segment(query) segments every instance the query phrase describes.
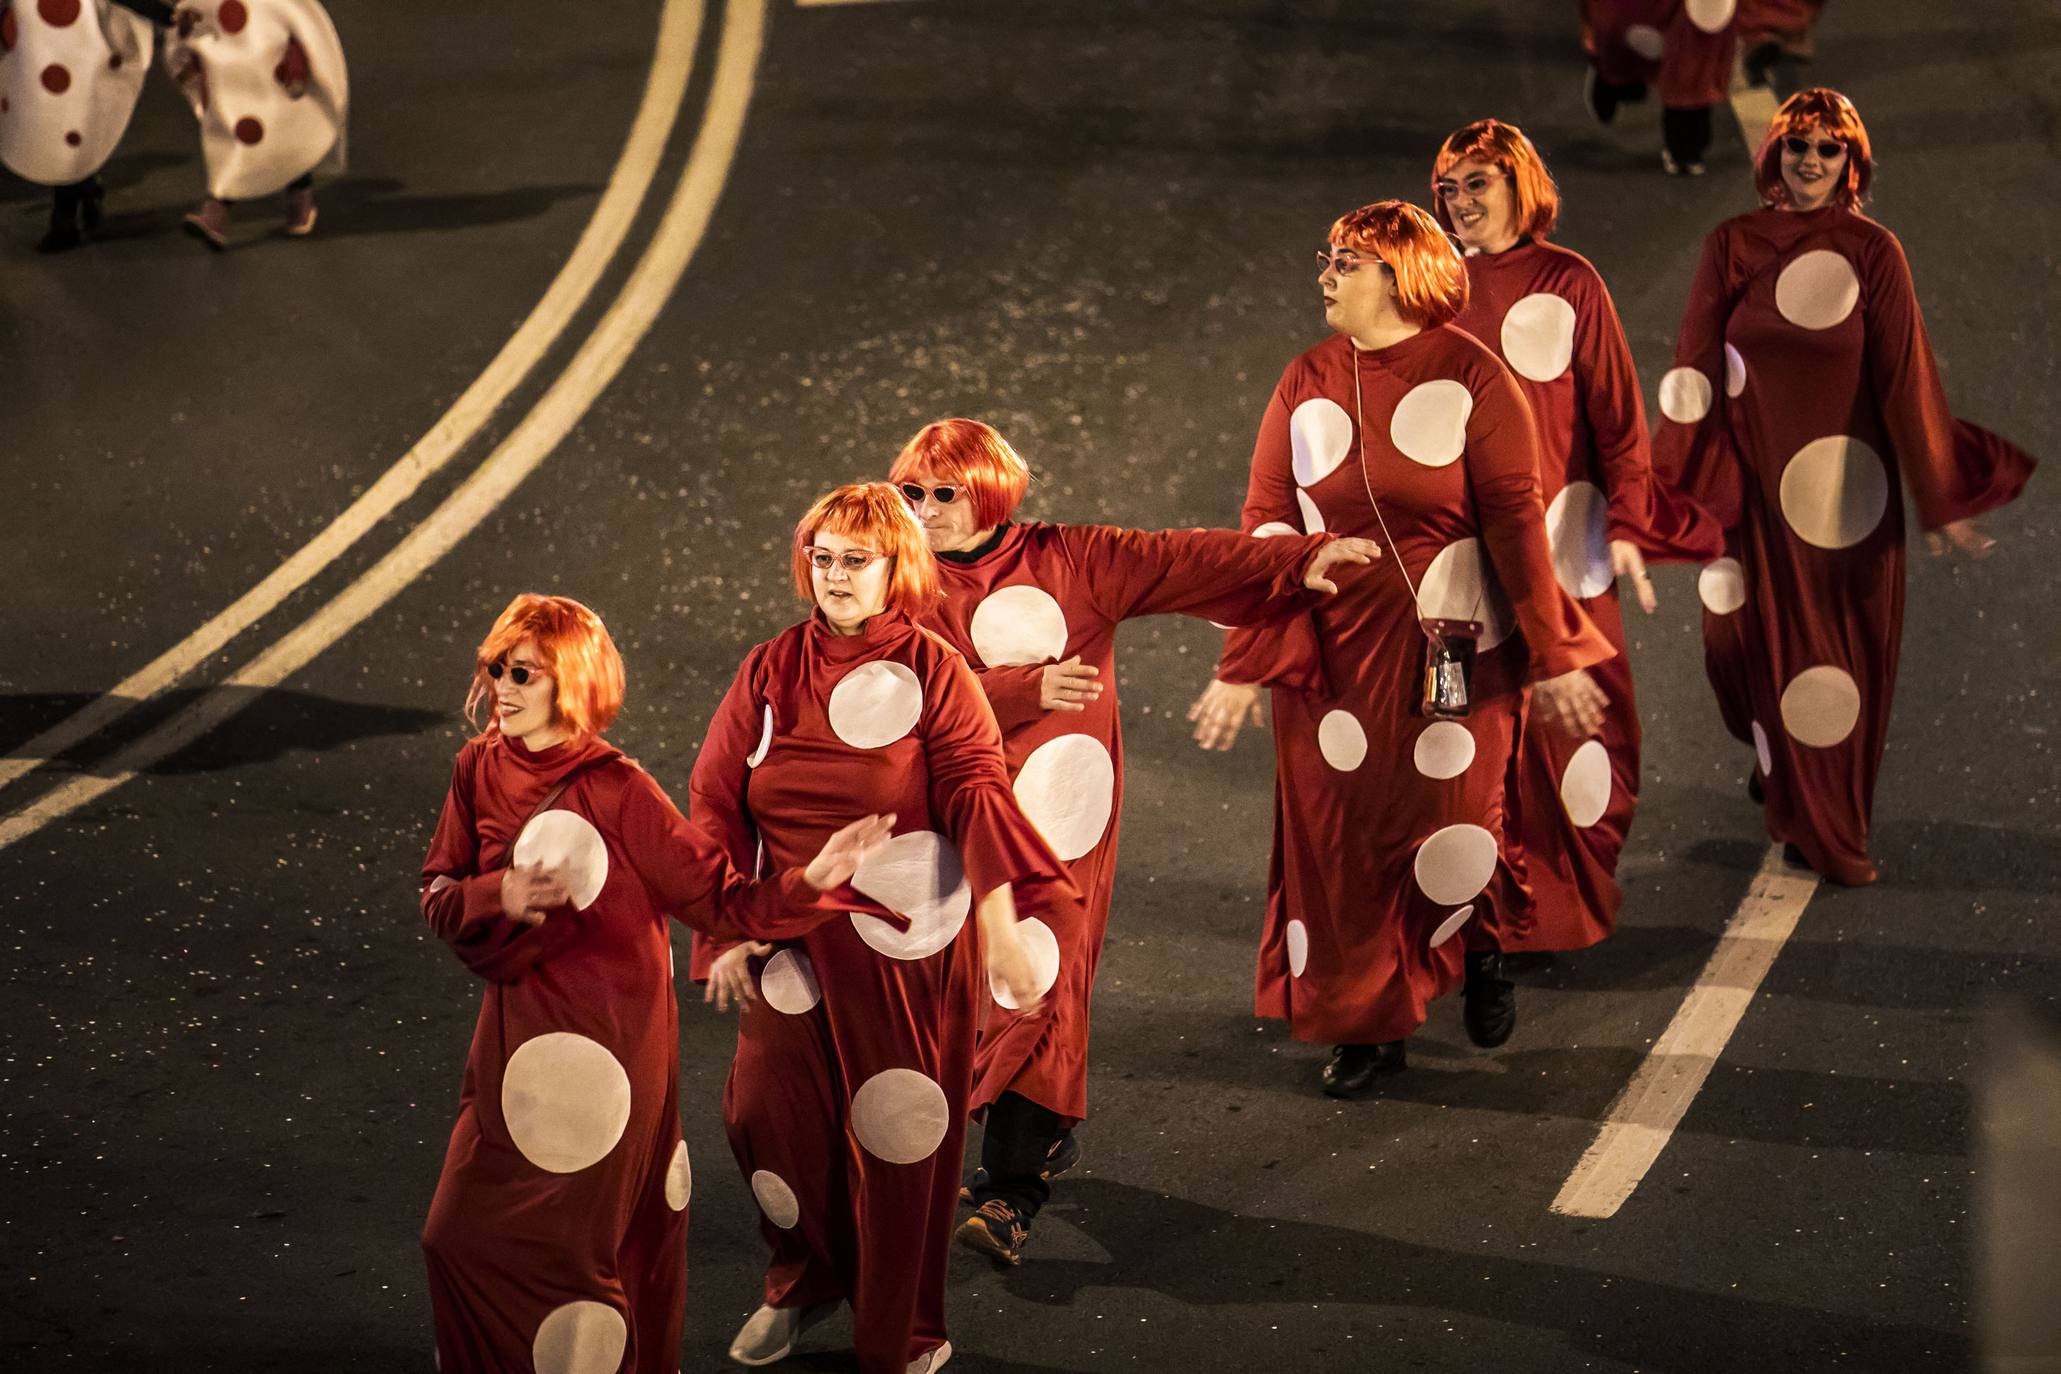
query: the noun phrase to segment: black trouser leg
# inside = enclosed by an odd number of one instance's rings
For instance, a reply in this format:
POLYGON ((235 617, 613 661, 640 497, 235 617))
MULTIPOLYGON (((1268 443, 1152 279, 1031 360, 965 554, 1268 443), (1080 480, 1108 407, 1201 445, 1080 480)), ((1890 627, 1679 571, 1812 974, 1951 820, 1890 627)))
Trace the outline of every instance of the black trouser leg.
POLYGON ((1000 1196, 1029 1221, 1050 1197, 1050 1183, 1041 1176, 1049 1151, 1061 1134, 1061 1119, 1056 1113, 1014 1092, 1005 1092, 987 1111, 981 1157, 987 1178, 974 1189, 975 1206, 1000 1196))
POLYGON ((58 186, 53 189, 51 220, 52 225, 70 225, 75 223, 87 189, 94 180, 90 178, 86 181, 58 186))
POLYGON ((310 190, 313 186, 314 176, 312 170, 297 178, 285 188, 288 193, 310 190))
POLYGON ((1713 138, 1713 118, 1711 107, 1665 108, 1662 122, 1664 146, 1679 165, 1704 162, 1713 138))

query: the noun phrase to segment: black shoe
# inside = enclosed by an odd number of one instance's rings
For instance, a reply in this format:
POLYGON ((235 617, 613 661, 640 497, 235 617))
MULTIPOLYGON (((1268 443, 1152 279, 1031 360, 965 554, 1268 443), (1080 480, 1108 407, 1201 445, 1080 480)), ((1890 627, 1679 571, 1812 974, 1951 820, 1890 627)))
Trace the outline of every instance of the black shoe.
POLYGON ((1001 1264, 1012 1265, 1020 1264, 1029 1229, 1024 1216, 1003 1199, 994 1198, 981 1205, 956 1231, 955 1238, 960 1244, 1001 1264))
POLYGON ((1463 987, 1463 1019, 1469 1039, 1477 1046, 1491 1048, 1504 1044, 1513 1032, 1517 1017, 1514 983, 1503 977, 1502 956, 1497 951, 1465 954, 1465 981, 1463 987))
POLYGON ((1609 125, 1613 120, 1619 104, 1616 88, 1600 80, 1594 68, 1588 68, 1585 74, 1583 86, 1583 102, 1594 120, 1600 125, 1609 125))
POLYGON ((1754 87, 1771 87, 1773 71, 1782 54, 1781 44, 1773 39, 1768 39, 1756 44, 1744 54, 1741 60, 1743 74, 1748 85, 1754 87))
POLYGON ((1789 866, 1810 871, 1815 871, 1807 858, 1798 846, 1793 843, 1785 843, 1783 849, 1783 860, 1789 866))
POLYGON ((104 189, 96 183, 82 195, 80 203, 80 226, 88 236, 98 231, 103 221, 104 189))
POLYGON ((1328 1096, 1344 1099, 1362 1097, 1372 1091, 1380 1078, 1400 1072, 1406 1068, 1406 1041, 1395 1041, 1376 1044, 1348 1044, 1335 1047, 1332 1057, 1323 1068, 1321 1077, 1322 1091, 1328 1096))
POLYGON ((63 221, 53 220, 46 233, 37 245, 37 252, 47 254, 60 253, 81 247, 85 238, 75 221, 67 219, 63 221))

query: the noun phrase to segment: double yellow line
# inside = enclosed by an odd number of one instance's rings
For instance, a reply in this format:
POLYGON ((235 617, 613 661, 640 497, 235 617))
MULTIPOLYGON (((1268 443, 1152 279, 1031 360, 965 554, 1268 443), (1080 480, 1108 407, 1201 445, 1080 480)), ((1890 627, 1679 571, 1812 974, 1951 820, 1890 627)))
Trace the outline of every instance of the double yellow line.
MULTIPOLYGON (((700 243, 735 159, 764 38, 767 0, 725 0, 711 90, 700 129, 661 222, 619 294, 564 370, 513 431, 448 498, 350 586, 193 703, 117 752, 94 776, 75 777, 0 819, 0 848, 7 847, 113 790, 229 719, 265 690, 277 686, 386 604, 463 539, 544 461, 618 374, 670 297, 700 243)), ((644 98, 607 189, 578 244, 539 304, 474 384, 414 447, 312 542, 197 632, 81 710, 29 741, 0 763, 0 786, 10 783, 164 692, 335 560, 459 453, 562 334, 619 251, 653 181, 685 96, 705 15, 702 0, 667 0, 644 98)))

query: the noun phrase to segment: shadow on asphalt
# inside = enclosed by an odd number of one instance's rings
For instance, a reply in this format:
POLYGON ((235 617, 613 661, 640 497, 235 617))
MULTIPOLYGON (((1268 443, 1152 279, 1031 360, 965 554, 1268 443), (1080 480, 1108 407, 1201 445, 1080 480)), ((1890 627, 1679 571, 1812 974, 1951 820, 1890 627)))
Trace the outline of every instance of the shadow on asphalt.
MULTIPOLYGON (((1548 1262, 1523 1262, 1476 1251, 1449 1251, 1331 1225, 1235 1214, 1193 1201, 1092 1177, 1068 1182, 1065 1203, 1051 1207, 1108 1253, 1108 1262, 1045 1260, 1002 1272, 1001 1281, 1015 1297, 1056 1307, 1073 1306, 1087 1290, 1136 1288, 1199 1306, 1296 1302, 1460 1312, 1494 1322, 1525 1326, 1603 1359, 1681 1374, 1734 1374, 1742 1368, 1880 1370, 1962 1366, 1968 1353, 1965 1334, 1908 1324, 1879 1323, 1831 1311, 1739 1298, 1548 1262)), ((1594 1224, 1567 1220, 1574 1231, 1594 1224)))
MULTIPOLYGON (((449 712, 342 700, 294 690, 252 690, 242 691, 243 700, 221 726, 144 771, 156 775, 196 774, 267 762, 292 752, 322 752, 370 738, 421 734, 450 724, 449 712)), ((143 707, 102 736, 66 754, 52 772, 103 774, 117 748, 194 703, 206 689, 189 688, 171 692, 143 707)), ((84 693, 27 693, 0 696, 0 752, 12 750, 96 699, 84 693)))
POLYGON ((489 192, 405 196, 406 183, 389 178, 349 177, 316 188, 322 214, 318 237, 344 237, 454 230, 498 225, 538 218, 562 202, 597 197, 602 187, 589 184, 565 184, 518 187, 489 192))

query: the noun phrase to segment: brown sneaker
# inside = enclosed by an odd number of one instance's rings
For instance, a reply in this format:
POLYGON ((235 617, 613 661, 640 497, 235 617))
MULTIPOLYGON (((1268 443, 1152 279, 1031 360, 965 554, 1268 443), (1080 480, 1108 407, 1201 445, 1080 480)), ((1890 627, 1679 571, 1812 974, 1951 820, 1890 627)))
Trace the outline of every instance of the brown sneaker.
POLYGON ((197 210, 184 216, 184 227, 216 252, 228 248, 229 210, 225 202, 210 198, 197 210))
POLYGON ((958 1228, 955 1238, 959 1243, 1001 1264, 1019 1265, 1029 1233, 1021 1214, 1005 1200, 996 1197, 982 1205, 958 1228))

